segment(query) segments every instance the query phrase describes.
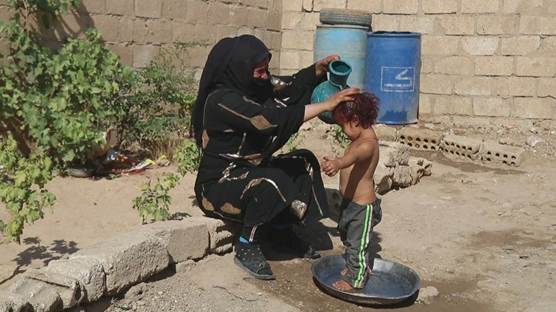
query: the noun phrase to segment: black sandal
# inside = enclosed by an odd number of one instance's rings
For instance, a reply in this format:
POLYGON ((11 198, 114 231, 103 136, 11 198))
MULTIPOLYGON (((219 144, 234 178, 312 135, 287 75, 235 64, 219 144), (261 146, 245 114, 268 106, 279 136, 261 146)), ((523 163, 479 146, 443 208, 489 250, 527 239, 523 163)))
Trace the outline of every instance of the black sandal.
POLYGON ((236 254, 234 258, 234 262, 240 267, 256 278, 263 280, 271 280, 276 279, 258 244, 253 242, 249 243, 243 243, 238 241, 235 246, 236 254))

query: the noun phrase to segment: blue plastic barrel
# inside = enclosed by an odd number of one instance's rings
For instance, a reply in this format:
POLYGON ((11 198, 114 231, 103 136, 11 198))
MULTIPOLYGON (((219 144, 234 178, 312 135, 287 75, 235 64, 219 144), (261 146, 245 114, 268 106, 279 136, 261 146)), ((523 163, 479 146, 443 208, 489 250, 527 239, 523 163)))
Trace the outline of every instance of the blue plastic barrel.
POLYGON ((380 110, 377 122, 387 124, 408 124, 417 122, 419 101, 421 40, 421 34, 412 32, 369 32, 368 37, 368 43, 365 82, 365 88, 379 97, 380 101, 380 110))
POLYGON ((367 51, 367 37, 368 29, 367 27, 351 25, 318 25, 316 30, 314 52, 314 60, 317 61, 327 56, 335 54, 340 55, 341 59, 351 66, 352 72, 348 80, 349 86, 362 88, 364 86, 365 68, 365 62, 367 51))

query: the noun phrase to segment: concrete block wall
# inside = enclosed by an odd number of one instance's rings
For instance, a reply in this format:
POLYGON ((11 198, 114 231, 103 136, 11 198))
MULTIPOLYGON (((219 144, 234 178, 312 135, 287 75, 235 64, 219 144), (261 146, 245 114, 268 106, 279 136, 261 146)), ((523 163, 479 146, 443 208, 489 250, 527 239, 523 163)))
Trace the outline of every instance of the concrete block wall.
MULTIPOLYGON (((281 39, 281 1, 267 0, 81 0, 81 6, 77 11, 64 16, 61 24, 56 25, 51 33, 46 34, 51 41, 58 41, 70 35, 76 35, 91 27, 97 28, 102 34, 107 45, 120 56, 126 64, 136 67, 144 67, 165 48, 170 48, 176 44, 185 44, 187 53, 183 58, 188 63, 182 65, 188 68, 201 69, 212 46, 216 41, 224 37, 248 33, 256 35, 263 40, 272 51, 273 55, 271 66, 275 68, 279 67, 281 39)), ((5 0, 0 0, 0 19, 5 20, 10 16, 5 0)))
POLYGON ((505 120, 525 120, 556 119, 556 1, 551 0, 324 0, 289 0, 283 4, 281 71, 289 74, 311 63, 313 50, 314 32, 319 21, 320 8, 343 8, 365 10, 374 14, 372 25, 374 31, 414 31, 422 33, 422 53, 420 119, 458 120, 471 117, 486 122, 494 119, 505 120))

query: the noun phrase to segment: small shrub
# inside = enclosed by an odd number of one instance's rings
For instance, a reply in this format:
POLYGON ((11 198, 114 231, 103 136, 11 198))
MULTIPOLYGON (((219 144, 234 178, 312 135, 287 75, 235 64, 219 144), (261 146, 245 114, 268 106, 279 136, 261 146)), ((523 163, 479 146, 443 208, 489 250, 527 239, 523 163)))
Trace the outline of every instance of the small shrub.
POLYGON ((195 172, 198 169, 200 161, 200 152, 194 140, 188 139, 183 142, 176 150, 174 160, 178 167, 178 172, 183 176, 189 173, 195 172))
POLYGON ((170 214, 169 210, 171 202, 171 198, 168 192, 175 187, 179 181, 180 178, 174 174, 170 174, 161 179, 159 177, 154 185, 151 180, 141 187, 142 194, 133 200, 133 208, 139 212, 143 224, 154 221, 162 221, 170 219, 170 214))

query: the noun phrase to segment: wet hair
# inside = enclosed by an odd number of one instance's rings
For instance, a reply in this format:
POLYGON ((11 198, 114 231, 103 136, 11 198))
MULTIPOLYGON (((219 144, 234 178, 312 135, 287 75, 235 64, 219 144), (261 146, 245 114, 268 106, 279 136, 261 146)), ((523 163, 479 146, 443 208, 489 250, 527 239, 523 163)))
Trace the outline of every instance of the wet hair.
POLYGON ((333 116, 336 123, 343 124, 356 120, 362 128, 366 129, 375 124, 379 109, 379 99, 373 93, 365 92, 356 95, 353 100, 340 103, 333 111, 333 116))

